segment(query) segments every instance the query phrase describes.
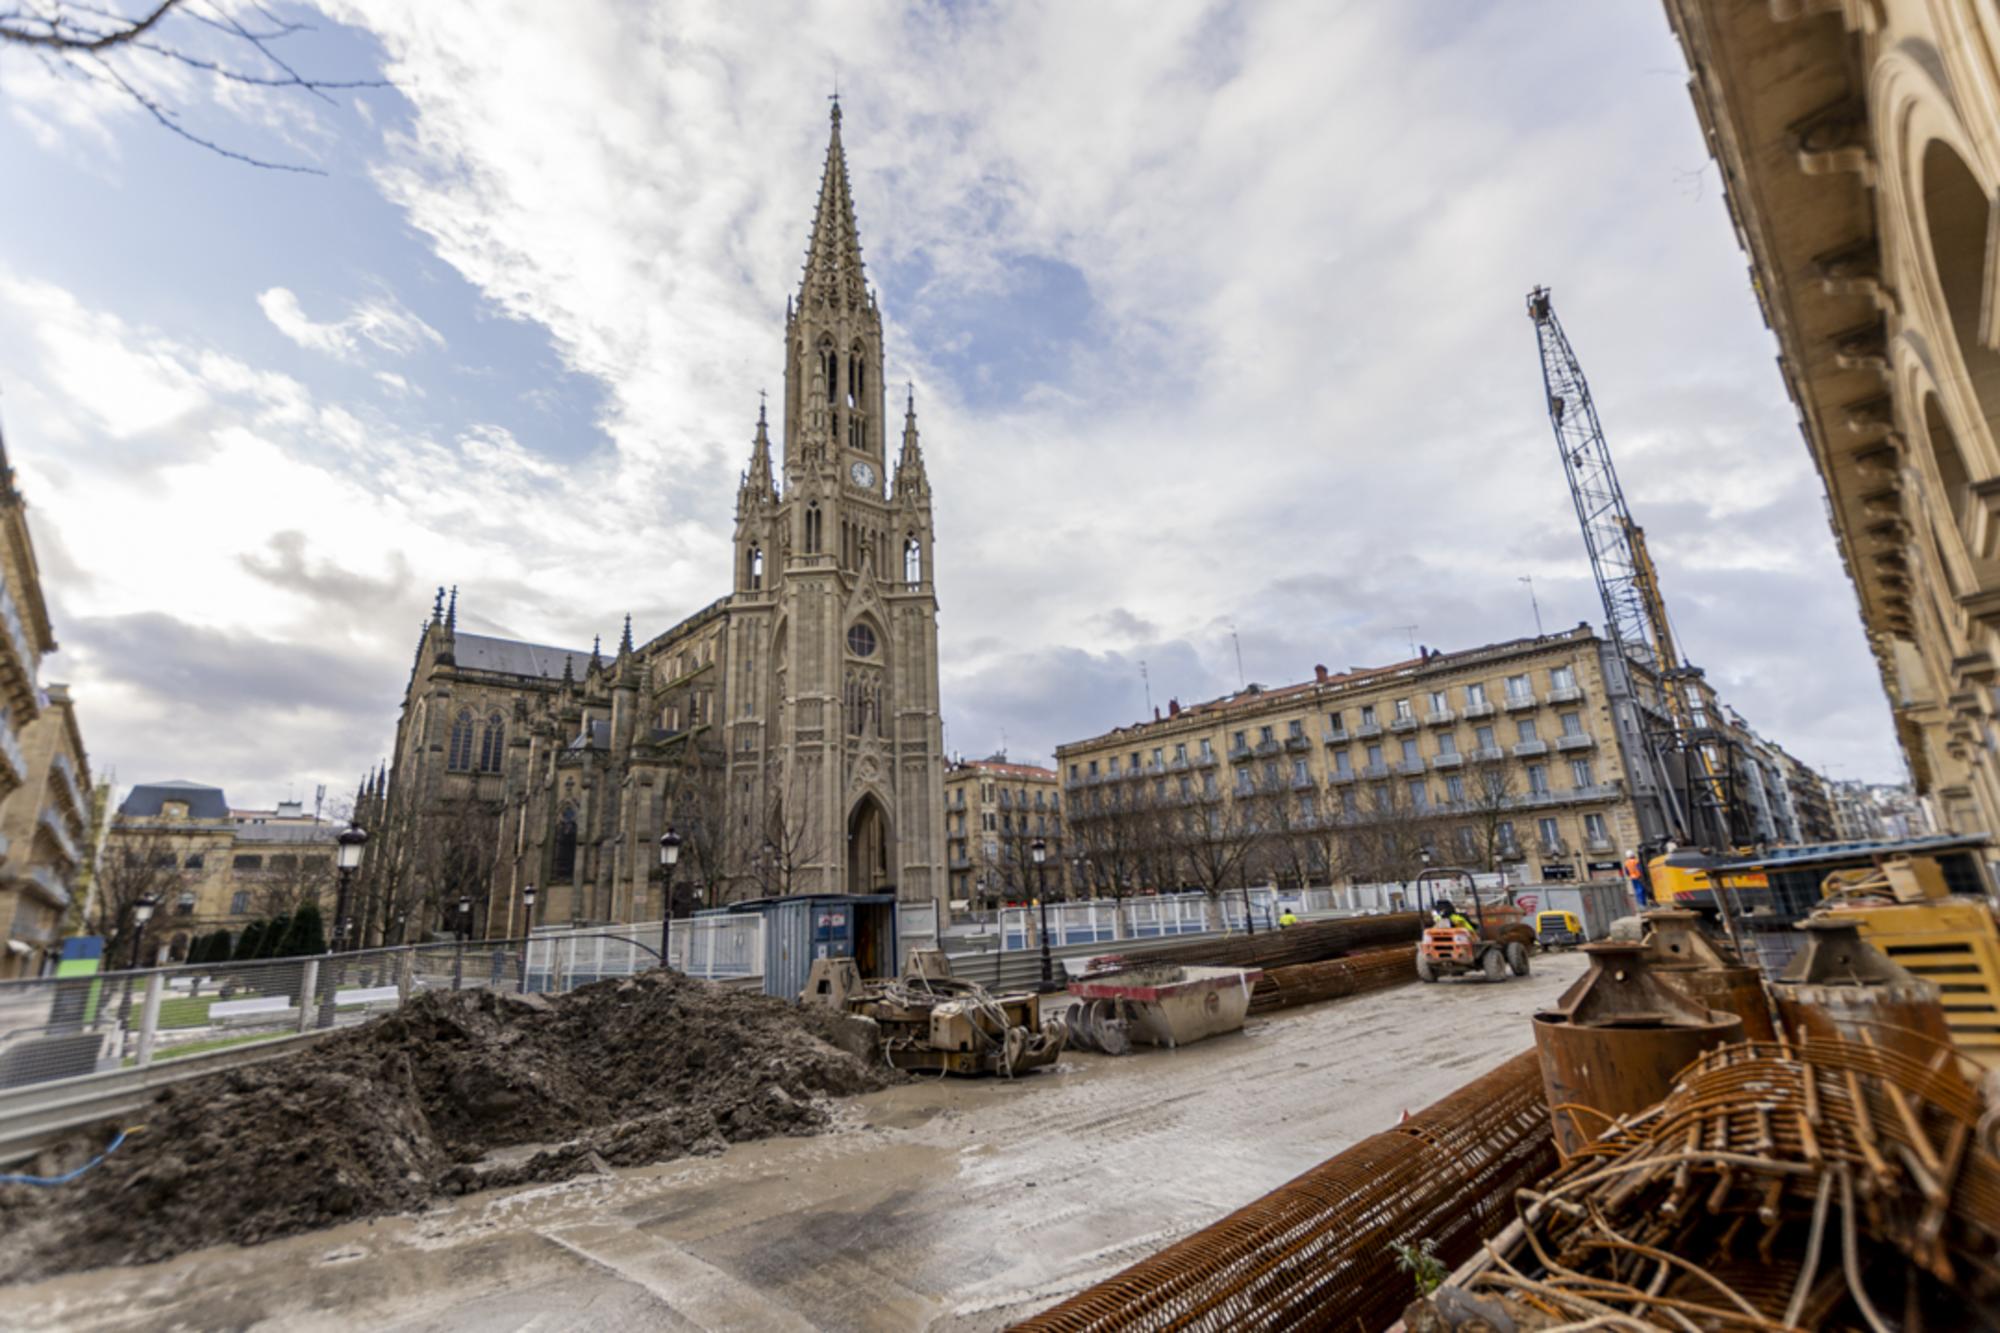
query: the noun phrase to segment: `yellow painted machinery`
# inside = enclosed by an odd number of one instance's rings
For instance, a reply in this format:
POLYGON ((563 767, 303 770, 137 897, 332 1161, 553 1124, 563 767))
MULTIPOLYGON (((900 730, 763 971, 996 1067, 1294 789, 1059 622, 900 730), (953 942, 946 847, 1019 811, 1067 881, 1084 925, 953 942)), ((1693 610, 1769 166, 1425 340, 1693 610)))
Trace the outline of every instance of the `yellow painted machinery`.
POLYGON ((824 1004, 873 1021, 879 1030, 884 1055, 892 1066, 906 1070, 970 1075, 990 1073, 1012 1077, 1058 1061, 1068 1032, 1060 1019, 1043 1020, 1039 992, 993 994, 977 983, 946 976, 941 954, 914 955, 909 973, 899 980, 861 980, 850 959, 815 960, 801 1001, 824 1004))

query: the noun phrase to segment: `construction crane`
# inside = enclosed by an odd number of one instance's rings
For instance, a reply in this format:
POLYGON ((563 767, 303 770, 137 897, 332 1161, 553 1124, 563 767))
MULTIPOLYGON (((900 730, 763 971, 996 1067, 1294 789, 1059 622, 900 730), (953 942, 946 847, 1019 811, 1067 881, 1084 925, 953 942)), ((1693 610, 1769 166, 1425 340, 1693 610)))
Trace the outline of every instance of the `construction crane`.
POLYGON ((1527 296, 1528 313, 1536 328, 1549 414, 1604 611, 1610 644, 1630 692, 1649 776, 1660 794, 1661 833, 1679 843, 1722 850, 1732 843, 1727 756, 1698 693, 1699 670, 1681 659, 1642 528, 1632 519, 1582 368, 1556 316, 1548 289, 1538 287, 1527 296))

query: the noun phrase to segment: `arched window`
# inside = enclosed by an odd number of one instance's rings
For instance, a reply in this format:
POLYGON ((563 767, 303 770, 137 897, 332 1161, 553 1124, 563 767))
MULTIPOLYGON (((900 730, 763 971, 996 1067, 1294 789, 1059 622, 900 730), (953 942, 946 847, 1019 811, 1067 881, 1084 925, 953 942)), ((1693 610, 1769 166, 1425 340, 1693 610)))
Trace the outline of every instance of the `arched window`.
POLYGON ((565 806, 560 815, 556 835, 554 854, 553 872, 557 879, 566 880, 573 878, 576 864, 577 838, 577 826, 575 809, 571 806, 565 806))
POLYGON ((763 585, 763 556, 761 548, 752 547, 746 557, 746 587, 751 590, 760 590, 763 585))
POLYGON ((922 551, 921 544, 916 536, 912 535, 906 538, 904 545, 904 583, 913 587, 922 582, 922 551))
POLYGON ((1995 280, 1986 267, 1990 204, 1980 185, 1956 151, 1942 141, 1932 141, 1923 153, 1922 182, 1929 243, 1936 276, 1946 301, 1959 354, 1966 371, 1975 409, 1986 419, 2000 442, 2000 355, 1981 340, 1980 318, 1986 294, 1995 280))
POLYGON ((502 715, 496 711, 487 718, 480 746, 479 768, 481 772, 498 773, 501 769, 501 763, 504 744, 504 721, 502 715))
POLYGON ((821 524, 822 516, 817 503, 808 505, 804 518, 805 524, 805 539, 804 550, 807 555, 820 554, 821 546, 821 524))
POLYGON ((468 707, 460 710, 452 727, 447 757, 448 770, 453 771, 469 771, 473 763, 474 721, 472 710, 468 707))
POLYGON ((832 403, 838 402, 839 384, 837 365, 837 357, 829 341, 823 341, 821 345, 822 368, 826 387, 827 402, 832 403))
POLYGON ((852 409, 861 406, 864 386, 864 357, 861 345, 857 342, 850 350, 848 366, 847 406, 852 409))
POLYGON ((1935 393, 1925 395, 1923 417, 1929 448, 1944 490, 1944 495, 1954 520, 1963 525, 1970 481, 1969 469, 1955 435, 1944 417, 1941 403, 1935 393))

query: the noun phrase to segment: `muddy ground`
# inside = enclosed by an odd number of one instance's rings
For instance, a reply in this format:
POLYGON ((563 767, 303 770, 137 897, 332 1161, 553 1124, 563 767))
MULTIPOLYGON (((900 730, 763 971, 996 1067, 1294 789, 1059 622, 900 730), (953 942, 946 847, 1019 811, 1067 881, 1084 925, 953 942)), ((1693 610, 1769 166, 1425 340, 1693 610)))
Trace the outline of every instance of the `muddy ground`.
MULTIPOLYGON (((480 991, 422 993, 394 1013, 319 1042, 291 1056, 175 1085, 128 1121, 145 1126, 99 1166, 63 1187, 0 1186, 0 1282, 107 1265, 150 1262, 225 1242, 247 1245, 356 1219, 420 1209, 436 1197, 719 1152, 733 1142, 819 1132, 831 1122, 829 1098, 873 1090, 897 1080, 871 1048, 868 1025, 667 972, 653 972, 549 998, 480 991)), ((52 1156, 86 1158, 110 1136, 108 1127, 52 1156)))
POLYGON ((0 1291, 0 1325, 33 1329, 247 1328, 455 1333, 460 1330, 806 1329, 999 1329, 1212 1221, 1532 1045, 1529 1016, 1583 971, 1578 955, 1536 959, 1534 976, 1493 987, 1479 980, 1404 987, 1254 1018, 1240 1035, 1121 1058, 1066 1054, 1060 1067, 1016 1081, 922 1080, 837 1102, 830 1132, 734 1144, 721 1154, 433 1201, 425 1210, 242 1248, 216 1247, 157 1264, 70 1275, 0 1291))

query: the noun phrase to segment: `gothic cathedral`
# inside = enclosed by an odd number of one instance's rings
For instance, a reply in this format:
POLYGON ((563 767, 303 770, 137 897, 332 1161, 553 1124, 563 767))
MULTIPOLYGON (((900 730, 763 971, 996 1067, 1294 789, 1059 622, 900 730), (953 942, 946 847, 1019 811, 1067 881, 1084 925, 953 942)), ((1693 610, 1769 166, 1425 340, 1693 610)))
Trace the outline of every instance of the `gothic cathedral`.
MULTIPOLYGON (((762 409, 737 501, 733 590, 645 644, 634 645, 628 620, 615 657, 472 634, 457 629, 457 593, 433 606, 404 700, 392 769, 364 784, 359 808, 431 849, 468 841, 475 855, 440 856, 420 896, 433 904, 477 897, 477 934, 502 937, 524 929, 523 887, 537 886, 536 923, 657 920, 665 894, 655 844, 670 825, 687 840, 677 909, 790 892, 895 892, 906 900, 943 899, 946 889, 932 504, 911 399, 907 399, 892 465, 880 312, 865 278, 836 106, 802 282, 786 316, 782 465, 775 467, 762 409)), ((396 913, 385 903, 359 924, 361 939, 392 938, 396 913)))

